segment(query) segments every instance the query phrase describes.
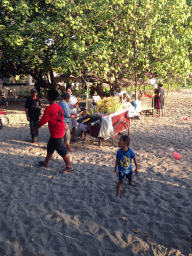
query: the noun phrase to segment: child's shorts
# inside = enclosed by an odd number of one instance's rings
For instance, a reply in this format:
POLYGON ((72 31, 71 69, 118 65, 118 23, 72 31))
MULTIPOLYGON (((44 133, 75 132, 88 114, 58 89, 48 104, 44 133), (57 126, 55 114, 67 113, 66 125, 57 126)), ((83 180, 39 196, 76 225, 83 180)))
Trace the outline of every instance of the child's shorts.
POLYGON ((128 180, 131 180, 132 176, 132 171, 130 171, 129 174, 124 174, 123 172, 119 172, 119 181, 120 181, 124 180, 125 176, 128 180))
POLYGON ((47 145, 47 152, 51 154, 54 153, 55 149, 61 157, 63 157, 67 155, 68 153, 66 146, 64 142, 64 138, 50 138, 47 145))

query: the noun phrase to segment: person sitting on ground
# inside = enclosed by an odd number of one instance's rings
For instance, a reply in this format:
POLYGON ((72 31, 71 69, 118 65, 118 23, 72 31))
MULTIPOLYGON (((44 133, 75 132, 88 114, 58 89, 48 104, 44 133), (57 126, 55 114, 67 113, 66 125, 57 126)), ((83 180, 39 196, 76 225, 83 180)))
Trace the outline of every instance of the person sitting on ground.
POLYGON ((64 141, 65 128, 63 111, 62 107, 58 104, 57 105, 56 101, 58 97, 58 93, 56 89, 50 89, 47 94, 47 98, 50 103, 50 105, 46 107, 43 115, 35 129, 34 128, 33 133, 46 123, 48 122, 48 125, 50 133, 50 138, 48 142, 47 149, 47 155, 44 161, 40 161, 39 164, 41 166, 48 167, 49 162, 52 157, 55 149, 58 153, 63 159, 66 165, 66 169, 65 167, 61 172, 61 173, 70 172, 74 171, 71 165, 70 158, 65 144, 64 141))
POLYGON ((129 136, 125 135, 122 135, 119 140, 119 145, 120 149, 118 150, 116 155, 115 170, 115 175, 119 175, 119 181, 117 185, 117 196, 120 196, 120 190, 122 186, 124 178, 126 177, 128 180, 130 186, 134 186, 132 183, 132 159, 133 159, 136 169, 135 168, 135 173, 138 174, 138 170, 135 152, 134 153, 133 149, 129 148, 130 140, 129 136))
MULTIPOLYGON (((86 124, 82 123, 79 124, 80 136, 80 140, 87 140, 87 128, 88 126, 86 124)), ((80 114, 79 118, 82 118, 86 116, 86 109, 84 108, 82 108, 80 114)))
MULTIPOLYGON (((77 99, 72 93, 72 87, 68 85, 66 89, 66 92, 70 94, 70 100, 68 104, 71 112, 71 114, 77 115, 77 109, 78 103, 77 99)), ((73 118, 75 117, 71 118, 71 122, 72 136, 72 141, 75 142, 76 140, 76 129, 78 125, 77 122, 77 118, 73 118)))
POLYGON ((25 106, 26 117, 29 122, 30 126, 30 129, 32 141, 34 143, 39 141, 38 134, 38 129, 33 135, 32 132, 34 128, 35 128, 39 121, 39 118, 41 114, 41 103, 38 97, 37 96, 37 91, 34 87, 32 90, 31 88, 31 97, 28 97, 26 101, 25 106))
POLYGON ((71 117, 77 117, 76 115, 72 114, 70 114, 70 109, 68 103, 70 99, 70 97, 69 93, 65 92, 64 92, 62 96, 63 101, 62 99, 59 103, 59 105, 62 107, 64 116, 65 130, 65 134, 64 138, 66 146, 68 151, 73 151, 75 150, 70 147, 70 140, 71 136, 70 131, 70 127, 71 117))

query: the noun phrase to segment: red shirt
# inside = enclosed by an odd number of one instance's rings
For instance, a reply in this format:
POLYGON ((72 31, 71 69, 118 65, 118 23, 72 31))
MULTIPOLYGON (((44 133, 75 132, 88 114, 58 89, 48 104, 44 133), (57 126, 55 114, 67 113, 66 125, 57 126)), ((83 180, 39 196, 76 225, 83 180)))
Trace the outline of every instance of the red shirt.
POLYGON ((58 104, 52 104, 47 107, 46 107, 43 115, 39 122, 39 126, 41 127, 42 126, 46 123, 48 122, 49 131, 50 131, 51 138, 60 138, 64 137, 65 132, 65 128, 63 111, 62 107, 58 104))

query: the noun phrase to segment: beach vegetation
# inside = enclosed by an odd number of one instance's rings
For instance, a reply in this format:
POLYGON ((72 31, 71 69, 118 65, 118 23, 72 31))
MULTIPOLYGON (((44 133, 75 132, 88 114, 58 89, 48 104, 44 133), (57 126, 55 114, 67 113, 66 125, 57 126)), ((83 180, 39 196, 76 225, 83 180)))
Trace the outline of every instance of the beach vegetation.
MULTIPOLYGON (((86 84, 91 76, 95 81, 109 84, 110 91, 118 87, 118 81, 124 78, 131 79, 136 96, 140 78, 146 81, 155 76, 167 80, 171 75, 185 77, 189 71, 191 64, 191 5, 189 1, 181 0, 164 1, 158 0, 133 1, 125 0, 121 1, 113 0, 108 1, 98 0, 94 1, 86 0, 79 1, 51 0, 24 0, 14 1, 0 0, 1 15, 0 20, 1 37, 0 35, 1 66, 5 63, 9 63, 17 73, 30 74, 35 80, 43 83, 45 87, 56 87, 54 79, 54 72, 61 73, 67 78, 72 77, 82 77, 86 84)), ((1 67, 2 75, 4 71, 1 67)))

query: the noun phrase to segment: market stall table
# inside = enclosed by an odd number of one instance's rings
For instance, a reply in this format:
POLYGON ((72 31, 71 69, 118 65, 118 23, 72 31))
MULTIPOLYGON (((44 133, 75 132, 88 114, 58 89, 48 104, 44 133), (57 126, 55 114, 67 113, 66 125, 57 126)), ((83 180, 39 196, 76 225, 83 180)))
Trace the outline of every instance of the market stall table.
POLYGON ((102 141, 107 139, 112 138, 113 144, 116 146, 118 146, 119 137, 122 135, 129 135, 129 128, 130 124, 129 113, 129 109, 126 108, 110 114, 106 114, 98 115, 100 114, 94 115, 88 115, 78 120, 79 123, 83 123, 89 125, 90 127, 90 134, 91 136, 99 139, 99 145, 101 145, 102 141))

